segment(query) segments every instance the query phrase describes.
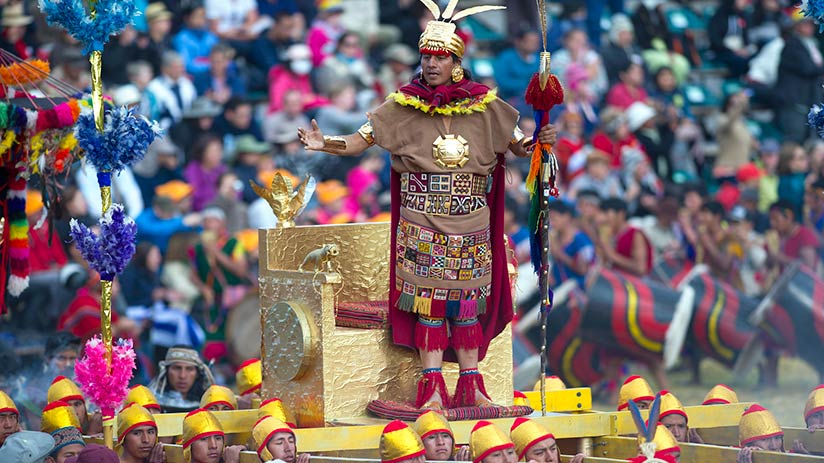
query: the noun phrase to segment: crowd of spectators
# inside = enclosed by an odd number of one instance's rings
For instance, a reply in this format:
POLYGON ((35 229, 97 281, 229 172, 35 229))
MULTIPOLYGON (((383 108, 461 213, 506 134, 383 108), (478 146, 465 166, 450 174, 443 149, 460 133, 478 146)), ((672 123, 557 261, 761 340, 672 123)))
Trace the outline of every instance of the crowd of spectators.
MULTIPOLYGON (((554 285, 572 277, 580 280, 596 260, 641 277, 671 258, 707 264, 717 276, 751 295, 763 294, 779 271, 795 259, 816 270, 824 251, 824 144, 805 121, 810 106, 821 101, 824 66, 815 24, 785 0, 759 0, 606 2, 567 0, 552 14, 547 42, 552 55, 552 70, 565 86, 565 101, 553 110, 551 119, 561 130, 556 148, 562 199, 552 207, 554 285)), ((248 182, 268 186, 278 172, 297 184, 312 175, 318 190, 298 224, 328 224, 387 219, 389 154, 375 147, 359 158, 342 158, 304 151, 296 132, 315 119, 325 134, 351 134, 366 121, 366 114, 417 72, 417 39, 430 14, 419 1, 376 2, 381 27, 371 34, 343 26, 348 2, 339 0, 169 0, 141 5, 142 17, 108 44, 103 54, 103 81, 115 104, 132 106, 161 125, 168 135, 151 146, 146 158, 114 179, 113 194, 139 226, 137 255, 116 286, 116 333, 141 337, 157 347, 188 344, 204 349, 207 360, 225 356, 223 325, 228 314, 256 284, 257 228, 275 226, 277 220, 248 182)), ((32 232, 33 287, 16 303, 21 314, 14 323, 43 331, 65 329, 85 339, 98 331, 99 281, 74 265, 83 263, 67 236, 69 217, 93 224, 102 212, 93 173, 78 164, 64 189, 51 225, 32 232)), ((469 47, 463 64, 478 80, 498 88, 499 95, 522 112, 521 127, 529 134, 535 127, 522 95, 537 64, 542 42, 531 0, 509 1, 497 35, 468 20, 460 29, 469 47)), ((88 63, 68 35, 46 26, 33 1, 6 4, 0 17, 0 47, 23 57, 48 57, 57 77, 78 89, 89 89, 88 63)), ((513 159, 508 176, 509 229, 521 262, 528 260, 525 175, 529 165, 513 159)), ((33 224, 41 217, 34 190, 28 210, 33 224)))

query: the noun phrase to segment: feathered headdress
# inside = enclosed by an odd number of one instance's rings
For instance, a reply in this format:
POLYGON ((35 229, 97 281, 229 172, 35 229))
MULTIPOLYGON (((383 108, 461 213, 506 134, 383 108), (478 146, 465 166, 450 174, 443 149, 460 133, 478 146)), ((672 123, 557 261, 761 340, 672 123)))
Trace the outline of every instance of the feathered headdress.
POLYGON ((454 54, 460 58, 464 55, 465 43, 456 33, 456 26, 455 22, 472 15, 489 11, 506 9, 504 6, 476 6, 455 12, 459 0, 451 0, 442 12, 436 2, 432 0, 420 0, 433 15, 435 19, 429 22, 419 41, 419 49, 422 54, 441 55, 454 54))

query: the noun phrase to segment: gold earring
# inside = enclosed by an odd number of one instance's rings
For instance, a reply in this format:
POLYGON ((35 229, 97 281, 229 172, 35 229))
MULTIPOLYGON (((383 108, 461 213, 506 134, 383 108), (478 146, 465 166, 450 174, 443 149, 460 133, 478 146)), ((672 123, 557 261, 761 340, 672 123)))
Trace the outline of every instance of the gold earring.
POLYGON ((461 65, 457 64, 453 66, 451 73, 451 78, 454 83, 460 82, 460 81, 464 79, 464 71, 461 65))

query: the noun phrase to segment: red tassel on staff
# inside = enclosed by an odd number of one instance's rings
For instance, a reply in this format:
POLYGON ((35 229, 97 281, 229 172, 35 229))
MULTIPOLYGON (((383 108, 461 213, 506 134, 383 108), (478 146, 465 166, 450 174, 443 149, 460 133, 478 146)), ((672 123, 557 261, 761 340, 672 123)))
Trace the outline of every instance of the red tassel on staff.
POLYGON ((525 94, 525 101, 536 111, 550 111, 555 105, 563 103, 564 99, 564 91, 562 86, 556 76, 552 74, 548 74, 544 82, 543 71, 533 74, 525 94))

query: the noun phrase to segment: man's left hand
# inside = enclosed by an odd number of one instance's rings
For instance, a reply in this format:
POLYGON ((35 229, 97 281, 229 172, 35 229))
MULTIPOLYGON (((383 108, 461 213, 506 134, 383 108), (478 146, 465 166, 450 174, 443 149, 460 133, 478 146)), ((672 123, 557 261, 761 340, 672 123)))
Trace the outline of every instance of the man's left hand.
POLYGON ((240 463, 240 453, 244 450, 246 450, 246 447, 242 445, 237 445, 233 446, 225 447, 223 458, 224 463, 240 463))
POLYGON ((538 134, 538 141, 543 144, 554 145, 556 144, 557 140, 558 131, 556 126, 552 124, 548 124, 541 128, 538 134))
POLYGON ((296 463, 309 463, 310 459, 310 454, 306 453, 302 454, 299 454, 296 459, 296 463))

